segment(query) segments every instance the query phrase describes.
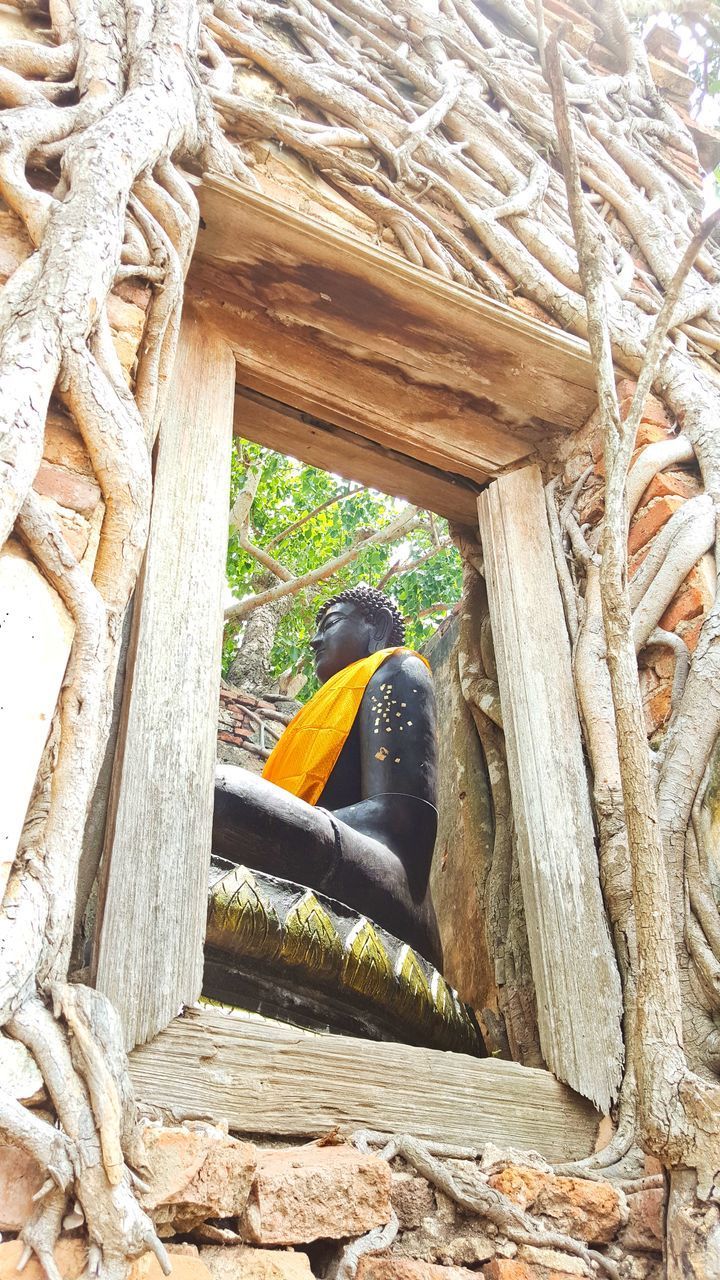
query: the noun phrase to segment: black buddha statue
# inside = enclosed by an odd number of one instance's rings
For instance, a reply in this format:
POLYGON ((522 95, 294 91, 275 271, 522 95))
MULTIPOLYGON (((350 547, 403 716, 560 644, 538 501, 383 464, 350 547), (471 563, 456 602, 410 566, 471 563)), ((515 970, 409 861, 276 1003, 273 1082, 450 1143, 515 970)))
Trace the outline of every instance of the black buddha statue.
POLYGON ((318 890, 365 915, 408 944, 440 969, 442 961, 439 934, 429 894, 429 876, 437 825, 437 759, 435 702, 429 667, 419 655, 403 647, 404 626, 395 605, 386 595, 362 586, 332 597, 319 611, 311 645, 321 688, 286 729, 265 767, 263 779, 232 765, 217 765, 212 849, 220 857, 318 890))

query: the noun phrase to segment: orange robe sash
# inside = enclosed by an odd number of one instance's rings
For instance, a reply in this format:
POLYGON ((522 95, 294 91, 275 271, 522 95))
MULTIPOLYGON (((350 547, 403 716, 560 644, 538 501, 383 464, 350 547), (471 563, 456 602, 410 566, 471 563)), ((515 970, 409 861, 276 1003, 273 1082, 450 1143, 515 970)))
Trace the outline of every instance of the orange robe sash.
MULTIPOLYGON (((355 721, 367 685, 376 671, 389 656, 399 652, 415 652, 400 646, 377 651, 343 669, 330 678, 298 712, 283 733, 265 764, 261 776, 313 805, 318 801, 355 721)), ((427 660, 415 653, 428 667, 427 660)))

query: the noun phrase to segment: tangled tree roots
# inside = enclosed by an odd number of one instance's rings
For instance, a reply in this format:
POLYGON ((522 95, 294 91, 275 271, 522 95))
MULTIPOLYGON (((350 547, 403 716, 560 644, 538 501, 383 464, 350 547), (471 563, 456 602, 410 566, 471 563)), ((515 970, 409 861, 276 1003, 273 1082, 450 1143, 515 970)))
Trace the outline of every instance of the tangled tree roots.
POLYGON ((92 1270, 122 1276, 129 1259, 151 1246, 168 1266, 152 1225, 135 1200, 129 1166, 134 1122, 121 1037, 105 1001, 90 990, 66 987, 79 855, 86 816, 106 736, 121 626, 146 543, 151 495, 150 453, 174 351, 183 286, 198 221, 195 197, 173 162, 185 156, 241 173, 245 168, 218 132, 197 71, 198 12, 191 2, 123 5, 110 0, 69 5, 57 0, 49 13, 56 46, 28 41, 0 48, 0 195, 23 222, 36 251, 13 273, 0 302, 0 530, 2 542, 14 529, 66 606, 76 626, 72 654, 61 699, 59 729, 48 744, 23 839, 5 893, 0 921, 0 1021, 8 1034, 27 1045, 40 1067, 61 1126, 60 1132, 8 1099, 0 1110, 2 1134, 37 1157, 50 1176, 23 1237, 55 1280, 52 1250, 70 1196, 77 1202, 97 1254, 92 1270), (42 454, 45 418, 52 393, 65 403, 79 429, 103 494, 105 512, 92 581, 78 562, 61 527, 31 489, 42 454), (146 278, 154 288, 133 395, 111 342, 106 300, 113 283, 129 276, 146 278))
MULTIPOLYGON (((146 542, 151 494, 150 455, 173 357, 185 276, 198 224, 195 197, 179 166, 225 171, 248 183, 268 152, 291 157, 312 180, 318 200, 346 209, 421 267, 539 314, 568 331, 586 336, 588 313, 559 159, 558 135, 540 50, 542 27, 517 0, 439 0, 436 13, 419 0, 218 0, 201 8, 188 0, 49 0, 49 15, 21 0, 17 6, 50 24, 47 36, 0 45, 0 197, 22 221, 35 251, 12 273, 0 301, 0 545, 14 530, 62 599, 75 623, 75 640, 63 693, 0 914, 0 1026, 32 1049, 63 1126, 56 1131, 10 1100, 0 1103, 0 1128, 47 1167, 50 1181, 25 1238, 55 1280, 50 1246, 70 1195, 81 1205, 100 1271, 123 1273, 126 1258, 155 1240, 132 1191, 132 1108, 107 1009, 91 994, 65 986, 80 845, 107 729, 122 622, 146 542), (74 556, 61 526, 32 493, 52 395, 76 420, 102 492, 106 510, 92 581, 74 556), (110 339, 106 298, 117 281, 145 280, 152 291, 139 363, 130 389, 110 339)), ((692 657, 658 622, 678 583, 707 547, 717 549, 720 492, 718 255, 712 241, 699 254, 683 286, 654 377, 654 389, 682 431, 676 439, 647 447, 634 461, 628 483, 631 509, 657 471, 693 459, 704 488, 670 523, 630 585, 636 647, 666 645, 676 658, 672 719, 653 765, 659 828, 669 894, 659 929, 669 934, 677 961, 683 1046, 671 1103, 700 1136, 709 1191, 716 1138, 704 1107, 720 1069, 720 921, 709 875, 709 797, 717 792, 720 719, 720 603, 714 601, 692 657)), ((698 193, 679 160, 695 153, 689 131, 652 84, 645 52, 615 0, 577 1, 616 58, 617 72, 602 71, 568 41, 558 50, 595 254, 604 276, 607 338, 616 365, 636 377, 674 268, 696 228, 698 193)), ((627 1059, 617 1151, 629 1144, 637 1116, 641 1138, 671 1163, 687 1158, 693 1144, 656 1121, 664 1048, 658 1044, 654 1069, 633 1072, 639 1035, 648 1046, 645 946, 633 908, 616 710, 607 676, 599 558, 601 530, 582 528, 575 512, 587 475, 564 491, 553 487, 549 509, 594 782, 603 884, 625 982, 627 1059)), ((489 691, 470 686, 482 732, 502 759, 502 745, 489 691)), ((508 885, 512 842, 502 833, 493 870, 499 890, 508 885)))

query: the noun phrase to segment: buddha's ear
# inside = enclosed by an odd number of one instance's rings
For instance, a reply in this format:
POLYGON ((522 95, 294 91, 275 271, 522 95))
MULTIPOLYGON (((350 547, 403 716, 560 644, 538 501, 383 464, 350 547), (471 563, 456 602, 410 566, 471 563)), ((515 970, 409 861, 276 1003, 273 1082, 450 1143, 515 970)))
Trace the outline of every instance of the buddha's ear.
POLYGON ((378 610, 373 623, 373 651, 377 651, 384 648, 390 647, 390 639, 394 623, 393 617, 389 609, 383 607, 378 610))

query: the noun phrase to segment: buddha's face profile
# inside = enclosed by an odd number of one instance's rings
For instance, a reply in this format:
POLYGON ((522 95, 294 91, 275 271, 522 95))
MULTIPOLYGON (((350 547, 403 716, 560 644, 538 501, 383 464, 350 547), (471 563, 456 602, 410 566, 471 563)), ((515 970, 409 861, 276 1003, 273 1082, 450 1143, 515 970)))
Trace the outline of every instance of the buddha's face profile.
POLYGON ((354 604, 347 602, 340 602, 330 606, 318 621, 316 633, 310 642, 314 657, 316 674, 322 684, 342 669, 366 656, 377 648, 375 628, 354 604))

